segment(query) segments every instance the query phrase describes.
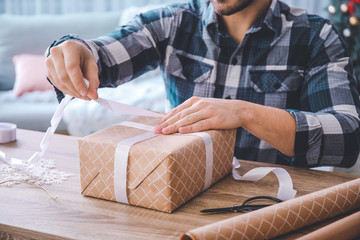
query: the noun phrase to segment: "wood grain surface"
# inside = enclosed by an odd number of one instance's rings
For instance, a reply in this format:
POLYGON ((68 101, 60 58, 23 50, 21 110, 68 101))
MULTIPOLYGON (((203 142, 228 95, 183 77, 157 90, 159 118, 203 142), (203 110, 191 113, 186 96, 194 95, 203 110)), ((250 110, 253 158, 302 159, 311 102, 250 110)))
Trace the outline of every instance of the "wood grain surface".
MULTIPOLYGON (((276 196, 278 185, 275 175, 271 174, 257 182, 248 182, 234 181, 230 175, 225 178, 203 193, 193 199, 171 214, 164 213, 108 201, 85 197, 80 194, 80 183, 77 138, 63 135, 54 135, 45 158, 56 159, 58 169, 74 174, 64 184, 44 186, 51 195, 59 197, 55 200, 51 199, 45 192, 38 188, 24 184, 19 184, 12 187, 0 186, 0 239, 11 239, 178 239, 181 234, 191 229, 234 216, 239 213, 216 214, 212 215, 200 214, 200 210, 205 208, 226 207, 241 203, 247 198, 259 195, 265 195, 276 196)), ((284 167, 293 178, 294 188, 298 191, 297 196, 309 193, 354 179, 358 176, 353 175, 325 172, 289 167, 284 167)), ((39 146, 43 133, 39 132, 17 129, 17 141, 6 144, 0 144, 0 150, 13 157, 22 158, 29 158, 35 151, 39 151, 39 146)), ((327 221, 284 236, 278 239, 293 239, 303 235, 327 224, 332 221, 327 221)), ((270 164, 245 161, 240 161, 243 173, 255 167, 262 166, 275 166, 270 164)))

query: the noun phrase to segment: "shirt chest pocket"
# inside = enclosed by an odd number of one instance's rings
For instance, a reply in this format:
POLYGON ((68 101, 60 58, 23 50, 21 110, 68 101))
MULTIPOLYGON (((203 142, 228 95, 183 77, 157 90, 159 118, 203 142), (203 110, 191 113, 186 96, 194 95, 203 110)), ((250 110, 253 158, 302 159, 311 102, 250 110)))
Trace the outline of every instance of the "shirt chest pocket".
POLYGON ((302 71, 296 70, 250 70, 250 85, 256 92, 261 93, 271 93, 292 92, 297 91, 301 85, 302 79, 303 81, 303 76, 302 71))
POLYGON ((167 68, 167 72, 169 76, 173 76, 177 79, 180 79, 196 83, 201 83, 209 79, 210 79, 211 74, 214 67, 213 65, 204 62, 199 60, 192 57, 177 53, 172 53, 169 58, 169 62, 167 68))

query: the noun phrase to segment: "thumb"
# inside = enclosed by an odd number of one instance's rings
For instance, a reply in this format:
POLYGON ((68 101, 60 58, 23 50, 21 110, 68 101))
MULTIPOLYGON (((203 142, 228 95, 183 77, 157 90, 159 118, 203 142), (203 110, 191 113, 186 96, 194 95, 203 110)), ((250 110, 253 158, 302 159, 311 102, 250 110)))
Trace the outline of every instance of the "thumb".
POLYGON ((89 82, 88 91, 87 95, 92 99, 96 100, 98 97, 98 95, 97 90, 99 86, 98 69, 96 63, 88 63, 84 70, 84 76, 89 82))

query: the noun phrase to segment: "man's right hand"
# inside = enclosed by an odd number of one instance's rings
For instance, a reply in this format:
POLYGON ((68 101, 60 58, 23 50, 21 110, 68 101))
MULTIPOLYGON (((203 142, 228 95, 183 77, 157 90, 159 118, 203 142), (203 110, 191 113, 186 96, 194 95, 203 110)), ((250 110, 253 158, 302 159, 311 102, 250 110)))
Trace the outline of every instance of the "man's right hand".
POLYGON ((45 61, 48 71, 48 76, 54 86, 55 86, 64 93, 72 96, 78 98, 89 100, 98 98, 97 89, 99 87, 98 70, 95 58, 89 49, 81 42, 73 40, 68 40, 60 44, 51 48, 49 57, 45 61), (86 86, 84 78, 89 80, 89 87, 86 86))

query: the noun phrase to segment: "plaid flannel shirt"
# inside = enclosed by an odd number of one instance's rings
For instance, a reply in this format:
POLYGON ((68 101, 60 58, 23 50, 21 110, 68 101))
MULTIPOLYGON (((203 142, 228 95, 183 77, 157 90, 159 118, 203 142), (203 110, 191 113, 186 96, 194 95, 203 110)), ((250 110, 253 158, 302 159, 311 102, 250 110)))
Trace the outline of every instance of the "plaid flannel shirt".
MULTIPOLYGON (((268 11, 246 34, 241 44, 236 43, 226 32, 214 11, 213 6, 207 1, 194 0, 185 4, 175 4, 138 15, 127 25, 118 27, 114 32, 93 40, 82 40, 93 53, 98 63, 101 86, 117 86, 159 66, 162 71, 168 99, 173 108, 192 96, 238 99, 287 110, 296 121, 295 156, 291 158, 284 155, 265 142, 261 140, 242 128, 238 128, 235 150, 235 156, 240 159, 309 167, 323 165, 350 167, 355 163, 359 153, 360 143, 359 116, 359 98, 350 60, 347 55, 343 43, 329 21, 315 15, 308 15, 305 10, 291 7, 277 0, 273 0, 268 11)), ((57 43, 73 38, 68 36, 57 43)))

